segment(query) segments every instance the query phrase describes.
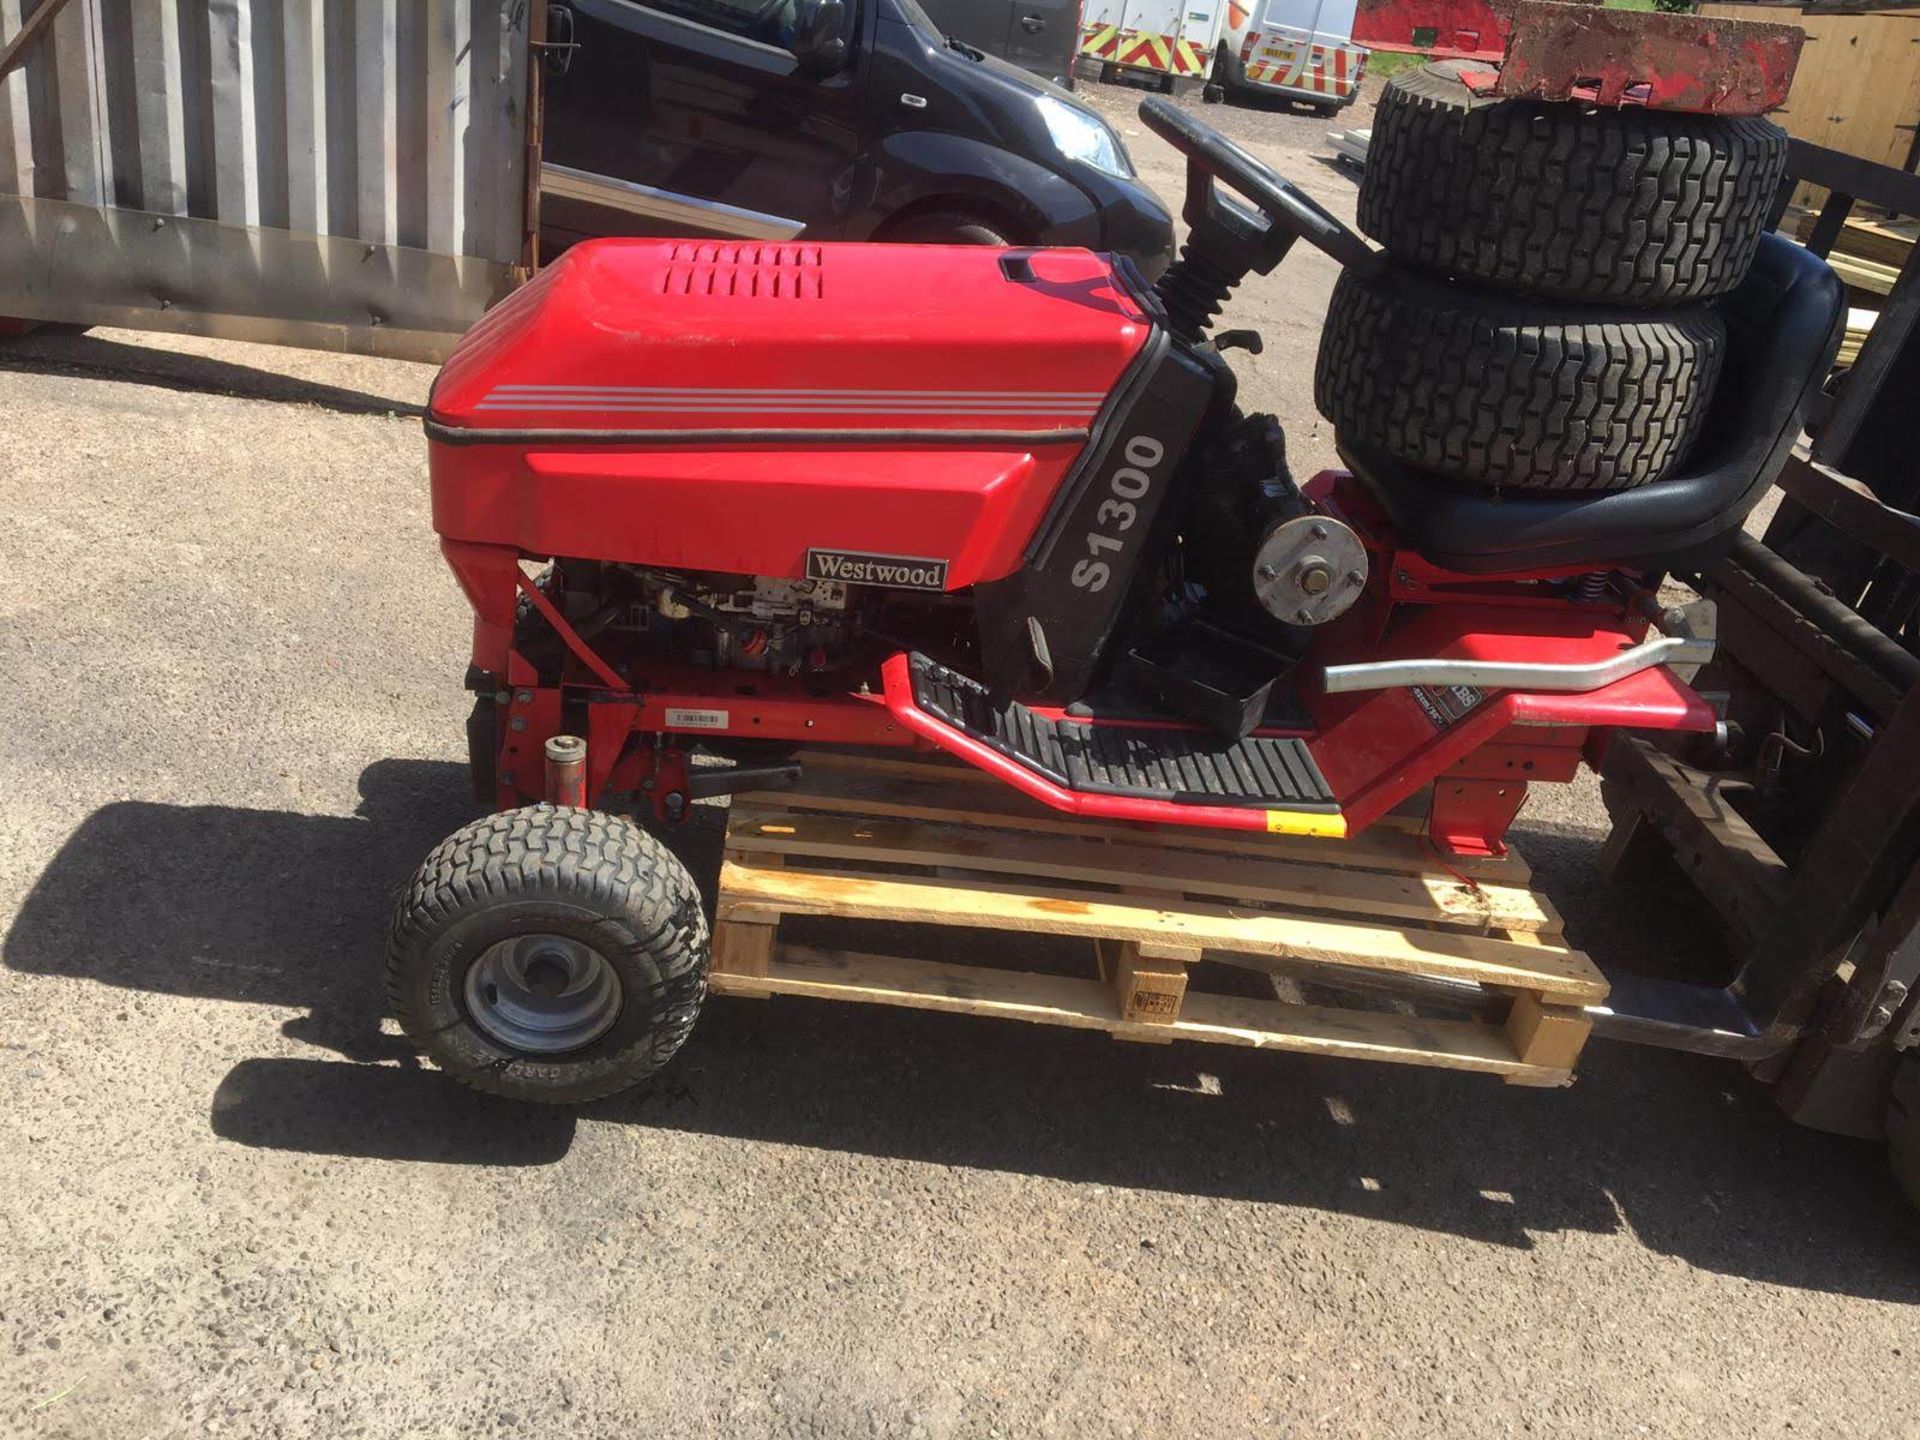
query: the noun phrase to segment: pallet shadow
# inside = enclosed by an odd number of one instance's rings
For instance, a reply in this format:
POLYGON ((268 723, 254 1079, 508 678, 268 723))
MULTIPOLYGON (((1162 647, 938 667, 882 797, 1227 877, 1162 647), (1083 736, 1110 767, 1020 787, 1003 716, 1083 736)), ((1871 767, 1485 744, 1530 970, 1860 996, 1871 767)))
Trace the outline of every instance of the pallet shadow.
POLYGON ((720 1002, 659 1087, 601 1103, 591 1118, 904 1160, 1340 1212, 1526 1249, 1539 1233, 1631 1231, 1651 1248, 1704 1268, 1783 1285, 1913 1302, 1920 1299, 1920 1257, 1910 1212, 1877 1147, 1791 1127, 1736 1068, 1702 1058, 1597 1043, 1578 1084, 1565 1092, 1511 1088, 1485 1077, 1194 1045, 1147 1047, 1003 1022, 780 999, 720 1002))

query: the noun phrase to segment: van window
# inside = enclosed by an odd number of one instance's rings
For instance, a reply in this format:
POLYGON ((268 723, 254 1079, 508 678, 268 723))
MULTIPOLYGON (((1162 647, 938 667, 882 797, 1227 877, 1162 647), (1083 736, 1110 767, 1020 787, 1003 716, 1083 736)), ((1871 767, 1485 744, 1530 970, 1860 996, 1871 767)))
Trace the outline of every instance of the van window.
POLYGON ((784 49, 790 49, 796 33, 798 0, 639 0, 643 5, 726 33, 784 49))

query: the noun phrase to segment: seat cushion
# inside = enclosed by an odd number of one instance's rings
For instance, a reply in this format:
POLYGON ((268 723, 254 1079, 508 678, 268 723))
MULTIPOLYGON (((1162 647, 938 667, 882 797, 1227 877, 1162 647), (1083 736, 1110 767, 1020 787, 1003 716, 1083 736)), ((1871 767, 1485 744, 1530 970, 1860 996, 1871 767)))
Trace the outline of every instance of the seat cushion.
POLYGON ((1468 574, 1515 573, 1566 568, 1659 567, 1698 563, 1727 542, 1782 468, 1830 368, 1844 329, 1845 289, 1825 261, 1778 235, 1766 235, 1746 282, 1719 307, 1729 331, 1728 357, 1706 428, 1694 451, 1669 478, 1635 489, 1608 493, 1494 494, 1413 469, 1347 436, 1337 437, 1341 454, 1357 477, 1380 499, 1406 545, 1437 566, 1468 574))

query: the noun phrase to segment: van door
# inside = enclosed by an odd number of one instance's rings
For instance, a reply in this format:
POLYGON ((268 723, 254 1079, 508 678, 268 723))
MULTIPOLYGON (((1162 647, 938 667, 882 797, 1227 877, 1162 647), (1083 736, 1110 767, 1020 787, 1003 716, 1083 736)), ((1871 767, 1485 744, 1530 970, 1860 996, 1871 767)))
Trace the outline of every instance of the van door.
POLYGON ((1176 73, 1183 76, 1204 75, 1210 70, 1213 55, 1224 31, 1226 12, 1223 0, 1184 0, 1179 23, 1181 47, 1175 66, 1176 73))
POLYGON ((1004 41, 1004 56, 1011 62, 1057 83, 1070 84, 1073 59, 1079 43, 1081 7, 1080 0, 1014 0, 1004 41))
POLYGON ((1291 88, 1300 85, 1309 58, 1312 39, 1322 6, 1321 0, 1266 0, 1255 28, 1262 38, 1252 59, 1265 72, 1259 77, 1270 83, 1291 88))
POLYGON ((1006 40, 1013 0, 922 0, 922 7, 942 36, 956 38, 987 53, 1000 54, 1006 40))
POLYGON ((1364 71, 1365 50, 1352 46, 1350 38, 1357 0, 1266 0, 1251 28, 1258 37, 1250 47, 1241 41, 1248 81, 1312 101, 1324 97, 1324 108, 1331 109, 1350 100, 1364 71))
POLYGON ((863 0, 848 3, 849 62, 838 74, 816 78, 790 50, 802 0, 572 0, 550 7, 549 44, 565 46, 546 87, 542 229, 556 244, 595 235, 712 235, 771 240, 836 237, 852 199, 865 47, 857 42, 863 0))

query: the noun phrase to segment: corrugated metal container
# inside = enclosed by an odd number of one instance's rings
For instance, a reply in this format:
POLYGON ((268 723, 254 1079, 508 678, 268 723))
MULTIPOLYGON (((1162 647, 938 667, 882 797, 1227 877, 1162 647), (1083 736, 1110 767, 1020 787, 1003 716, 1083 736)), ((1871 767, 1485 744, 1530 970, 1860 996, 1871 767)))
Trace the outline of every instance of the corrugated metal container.
POLYGON ((0 45, 44 6, 62 6, 0 86, 0 316, 138 326, 433 359, 513 282, 527 230, 529 0, 0 0, 0 45))

